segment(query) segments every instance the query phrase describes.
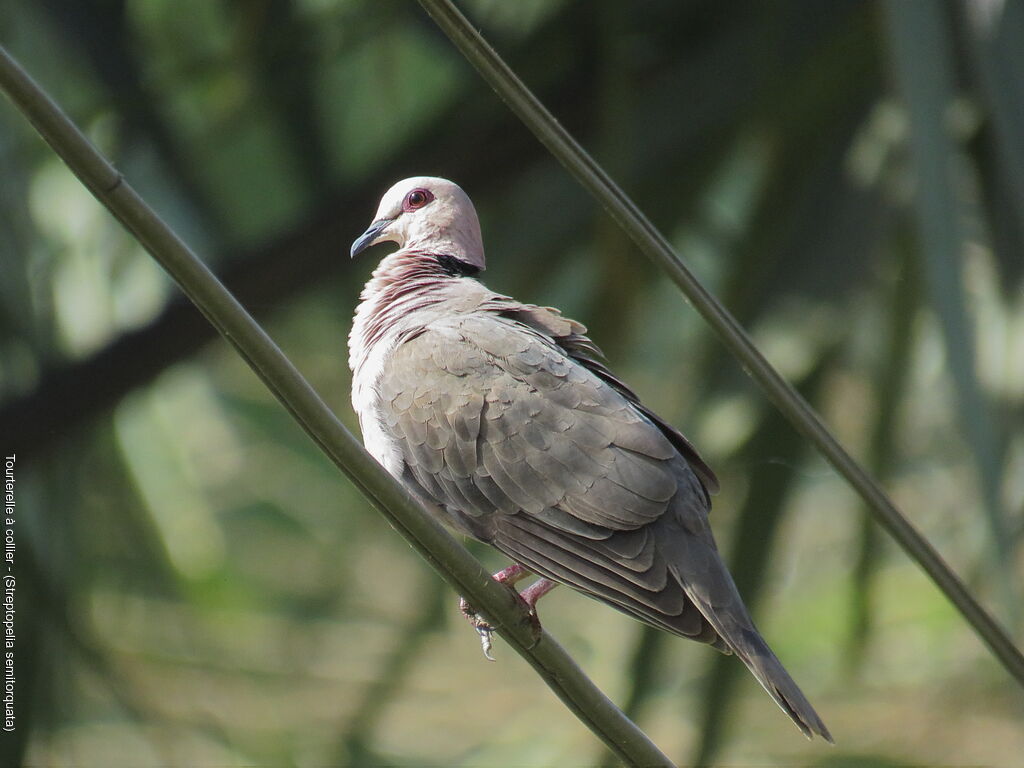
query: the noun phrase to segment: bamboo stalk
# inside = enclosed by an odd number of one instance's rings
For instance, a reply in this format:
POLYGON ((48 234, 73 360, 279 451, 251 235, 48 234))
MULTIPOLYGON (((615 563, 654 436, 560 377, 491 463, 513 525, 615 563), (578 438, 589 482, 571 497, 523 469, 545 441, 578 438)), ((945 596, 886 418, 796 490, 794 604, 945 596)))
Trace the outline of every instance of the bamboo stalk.
POLYGON ((0 46, 0 87, 80 180, 164 268, 211 323, 226 338, 306 432, 412 546, 452 586, 488 618, 502 638, 526 660, 570 710, 627 764, 638 766, 672 766, 671 761, 594 684, 550 635, 536 627, 514 592, 494 581, 483 567, 371 456, 339 421, 275 343, 206 266, 158 216, 22 68, 0 46))
POLYGON ((896 83, 909 116, 910 160, 916 179, 913 208, 921 245, 923 269, 933 308, 939 321, 962 430, 981 490, 981 512, 988 523, 991 558, 986 559, 1013 626, 1019 612, 1013 581, 1014 552, 1000 497, 1002 457, 992 415, 976 374, 975 334, 968 316, 962 256, 966 240, 957 196, 956 147, 947 125, 947 111, 954 95, 954 77, 951 56, 952 43, 945 25, 946 10, 941 2, 889 0, 883 6, 896 83))
POLYGON ((787 420, 804 435, 863 499, 877 520, 948 598, 1009 673, 1024 687, 1024 656, 1001 625, 980 604, 934 548, 892 502, 877 482, 844 448, 815 411, 762 355, 740 324, 682 262, 668 241, 594 160, 558 122, 449 0, 419 0, 420 4, 466 58, 528 128, 609 213, 648 257, 660 265, 787 420))

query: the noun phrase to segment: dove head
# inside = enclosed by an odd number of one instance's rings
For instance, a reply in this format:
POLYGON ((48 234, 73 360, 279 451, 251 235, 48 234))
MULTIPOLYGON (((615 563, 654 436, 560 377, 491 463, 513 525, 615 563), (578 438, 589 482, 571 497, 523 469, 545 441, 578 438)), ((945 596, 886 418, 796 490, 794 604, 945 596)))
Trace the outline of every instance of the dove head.
POLYGON ((433 255, 453 258, 477 271, 486 268, 478 218, 474 206, 464 191, 450 180, 434 177, 412 177, 399 182, 392 186, 382 198, 373 222, 363 235, 354 242, 351 248, 352 257, 375 244, 388 241, 397 243, 400 249, 418 251, 433 255))

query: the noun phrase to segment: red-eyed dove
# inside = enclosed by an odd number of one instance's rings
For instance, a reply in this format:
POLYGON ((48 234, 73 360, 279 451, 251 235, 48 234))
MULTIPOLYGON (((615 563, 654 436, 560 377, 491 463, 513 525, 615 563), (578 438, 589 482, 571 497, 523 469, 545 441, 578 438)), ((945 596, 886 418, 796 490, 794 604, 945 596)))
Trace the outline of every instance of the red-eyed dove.
POLYGON ((718 552, 709 525, 710 493, 718 488, 715 476, 683 435, 640 403, 638 397, 606 368, 583 326, 553 309, 522 303, 489 290, 473 277, 486 267, 478 217, 469 198, 458 185, 440 178, 418 177, 398 182, 383 197, 372 225, 351 247, 353 257, 375 243, 391 241, 400 247, 381 261, 363 290, 349 339, 352 397, 367 450, 455 530, 494 546, 517 563, 498 577, 511 584, 530 572, 543 578, 522 594, 530 607, 555 582, 565 584, 655 627, 735 653, 804 733, 832 740, 825 725, 756 629, 718 552))

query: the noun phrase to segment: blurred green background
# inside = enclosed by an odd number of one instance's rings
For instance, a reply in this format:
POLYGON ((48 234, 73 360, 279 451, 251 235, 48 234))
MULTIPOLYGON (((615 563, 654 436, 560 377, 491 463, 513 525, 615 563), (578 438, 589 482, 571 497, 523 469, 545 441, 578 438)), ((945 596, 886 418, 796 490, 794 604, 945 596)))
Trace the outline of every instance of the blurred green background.
MULTIPOLYGON (((1024 696, 925 576, 868 520, 860 501, 778 416, 682 298, 512 116, 413 2, 353 0, 0 0, 0 39, 186 240, 204 256, 352 429, 345 340, 357 295, 379 252, 350 263, 347 247, 369 222, 381 193, 399 178, 427 173, 457 180, 478 204, 489 260, 488 285, 527 301, 558 306, 587 325, 615 368, 649 404, 692 437, 723 481, 711 521, 761 629, 831 728, 838 746, 805 742, 736 660, 654 631, 565 589, 545 599, 540 617, 587 671, 676 761, 743 765, 1017 765, 1024 754, 1024 696)), ((17 457, 17 732, 3 734, 0 764, 46 766, 591 765, 607 760, 594 739, 509 649, 497 643, 498 664, 486 663, 453 595, 328 462, 156 266, 4 102, 0 114, 0 451, 17 457)), ((459 5, 552 110, 637 202, 962 576, 1020 640, 1024 468, 1024 4, 1013 2, 670 0, 643 3, 468 0, 459 5)), ((505 565, 492 551, 475 549, 491 569, 505 565)))

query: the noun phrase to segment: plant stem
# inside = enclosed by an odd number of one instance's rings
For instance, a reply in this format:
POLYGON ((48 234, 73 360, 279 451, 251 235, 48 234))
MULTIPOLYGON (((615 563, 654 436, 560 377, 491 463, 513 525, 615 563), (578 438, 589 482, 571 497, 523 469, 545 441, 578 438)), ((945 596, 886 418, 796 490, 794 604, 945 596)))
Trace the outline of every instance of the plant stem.
POLYGON ((165 269, 210 322, 226 338, 305 431, 415 549, 454 588, 482 612, 500 634, 535 670, 570 710, 628 765, 672 766, 671 761, 593 683, 554 639, 531 622, 529 615, 510 589, 495 582, 479 563, 359 443, 339 421, 275 343, 208 268, 160 218, 17 63, 0 46, 0 87, 80 180, 138 240, 165 269))
POLYGON ((682 262, 668 241, 594 160, 557 121, 449 0, 419 0, 421 5, 467 59, 529 129, 610 214, 649 258, 660 265, 787 420, 805 436, 863 499, 879 523, 920 566, 959 611, 1010 674, 1024 687, 1024 657, 1000 624, 986 611, 932 546, 893 503, 877 482, 844 448, 815 411, 761 354, 743 328, 682 262))

